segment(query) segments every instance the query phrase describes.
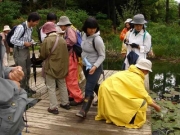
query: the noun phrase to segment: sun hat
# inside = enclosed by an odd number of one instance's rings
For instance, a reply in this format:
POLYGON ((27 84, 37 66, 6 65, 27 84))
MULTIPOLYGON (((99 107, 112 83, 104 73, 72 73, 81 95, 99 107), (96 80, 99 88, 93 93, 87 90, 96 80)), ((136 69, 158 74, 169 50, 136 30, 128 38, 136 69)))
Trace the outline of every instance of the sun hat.
POLYGON ((130 18, 129 18, 125 20, 127 21, 124 22, 124 24, 129 23, 133 20, 130 18))
POLYGON ((42 32, 46 34, 52 32, 56 32, 55 24, 52 22, 46 22, 42 27, 42 32))
POLYGON ((151 70, 152 66, 152 65, 151 61, 144 58, 143 58, 139 60, 138 61, 136 65, 135 63, 135 66, 141 69, 147 70, 151 72, 152 72, 152 68, 151 70))
POLYGON ((146 20, 145 22, 144 15, 142 14, 138 14, 133 17, 133 21, 130 23, 137 24, 144 24, 148 22, 146 20))
POLYGON ((65 31, 61 31, 63 30, 58 26, 56 28, 58 34, 62 34, 66 32, 65 31))
POLYGON ((72 24, 67 16, 62 16, 59 18, 59 23, 58 21, 57 25, 65 25, 72 24))
POLYGON ((5 25, 3 31, 11 30, 9 26, 10 25, 5 25))

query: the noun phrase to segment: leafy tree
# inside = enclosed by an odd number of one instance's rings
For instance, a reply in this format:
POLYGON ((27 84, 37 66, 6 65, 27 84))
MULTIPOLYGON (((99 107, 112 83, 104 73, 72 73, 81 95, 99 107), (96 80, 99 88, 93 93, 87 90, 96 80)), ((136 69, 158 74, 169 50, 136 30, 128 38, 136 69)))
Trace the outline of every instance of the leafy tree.
POLYGON ((1 2, 0 7, 0 13, 1 15, 0 20, 1 24, 13 25, 12 24, 13 20, 19 18, 21 14, 20 15, 20 10, 18 10, 22 7, 21 6, 18 2, 4 1, 5 2, 1 2))

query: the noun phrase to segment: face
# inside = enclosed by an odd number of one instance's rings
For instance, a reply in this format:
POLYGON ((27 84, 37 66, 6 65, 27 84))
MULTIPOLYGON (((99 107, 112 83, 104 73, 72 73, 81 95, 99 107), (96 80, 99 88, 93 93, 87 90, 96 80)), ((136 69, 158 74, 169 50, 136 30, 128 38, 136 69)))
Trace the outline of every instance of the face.
POLYGON ((63 32, 64 31, 66 30, 66 26, 59 25, 61 26, 59 26, 63 32))
POLYGON ((31 21, 29 22, 29 26, 32 27, 34 27, 39 24, 39 20, 37 21, 33 21, 35 22, 31 21))
POLYGON ((97 29, 98 28, 87 28, 87 35, 91 36, 91 35, 95 34, 95 33, 97 29))
POLYGON ((128 28, 129 30, 130 26, 130 23, 126 23, 125 25, 127 29, 128 28))
POLYGON ((134 24, 134 27, 136 31, 141 31, 143 28, 143 24, 134 24))
POLYGON ((5 34, 7 34, 11 31, 9 30, 4 31, 5 34))

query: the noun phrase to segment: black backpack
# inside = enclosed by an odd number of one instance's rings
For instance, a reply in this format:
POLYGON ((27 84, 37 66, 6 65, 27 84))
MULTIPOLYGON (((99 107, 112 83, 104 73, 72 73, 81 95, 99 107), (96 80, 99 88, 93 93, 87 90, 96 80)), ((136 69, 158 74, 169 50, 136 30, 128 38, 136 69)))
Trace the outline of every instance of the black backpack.
MULTIPOLYGON (((8 34, 6 38, 7 43, 9 47, 14 48, 14 44, 13 44, 10 42, 11 38, 12 37, 17 26, 14 26, 8 34)), ((24 30, 20 38, 24 36, 25 32, 27 27, 26 28, 26 24, 24 21, 21 25, 23 26, 24 30)))
POLYGON ((37 29, 37 31, 39 42, 42 43, 41 37, 41 33, 42 25, 41 27, 37 27, 36 31, 37 29))

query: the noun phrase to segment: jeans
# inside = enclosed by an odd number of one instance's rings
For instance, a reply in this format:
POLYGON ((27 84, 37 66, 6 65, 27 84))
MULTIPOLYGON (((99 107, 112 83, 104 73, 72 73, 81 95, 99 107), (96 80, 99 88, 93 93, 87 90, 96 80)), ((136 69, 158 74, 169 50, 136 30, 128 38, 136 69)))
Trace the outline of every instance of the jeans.
POLYGON ((98 85, 98 81, 102 72, 102 68, 100 65, 91 76, 89 73, 89 70, 86 70, 86 66, 83 66, 83 70, 86 80, 85 93, 85 97, 93 96, 94 94, 94 92, 93 92, 96 85, 98 85))
POLYGON ((22 133, 19 133, 19 135, 22 135, 22 133))

